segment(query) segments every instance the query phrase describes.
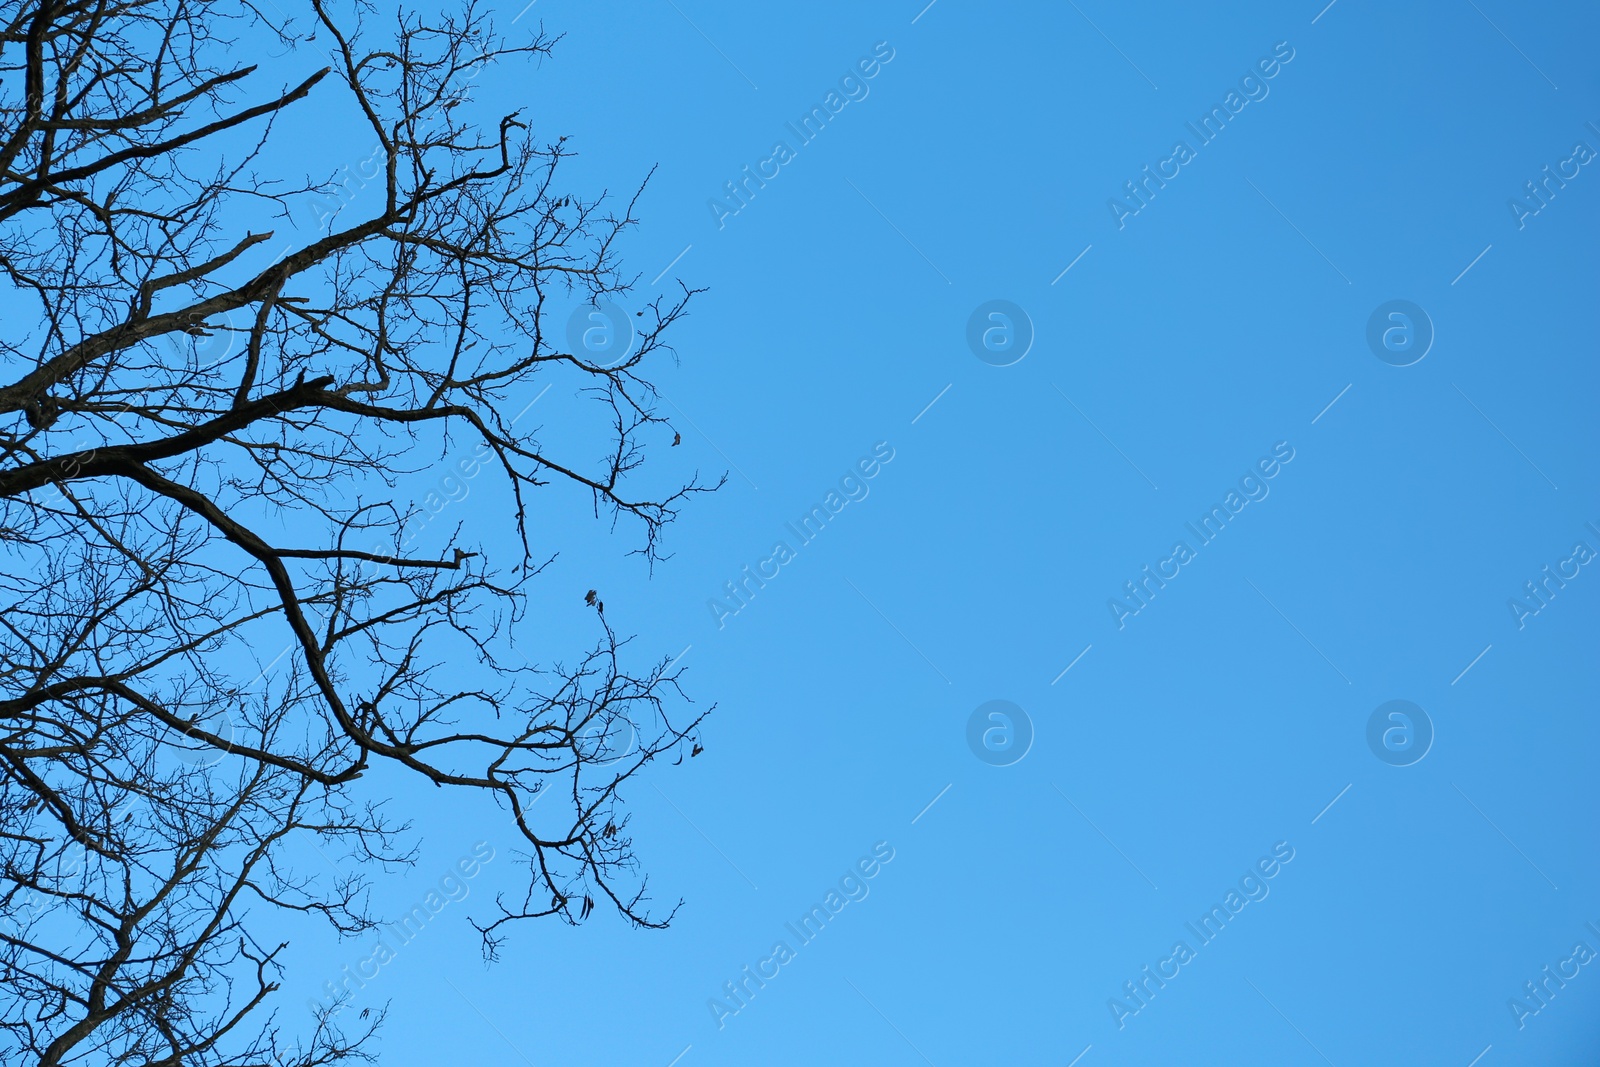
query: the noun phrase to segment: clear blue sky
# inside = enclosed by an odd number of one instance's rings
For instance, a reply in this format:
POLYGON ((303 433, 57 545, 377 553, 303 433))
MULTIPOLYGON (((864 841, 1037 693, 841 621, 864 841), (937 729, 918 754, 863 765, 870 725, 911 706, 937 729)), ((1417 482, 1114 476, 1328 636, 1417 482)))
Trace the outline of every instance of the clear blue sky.
MULTIPOLYGON (((1600 16, 1579 4, 1265 4, 819 4, 539 0, 520 16, 567 37, 539 70, 490 69, 474 104, 485 116, 517 106, 541 135, 570 134, 578 187, 624 189, 659 163, 626 255, 644 298, 674 283, 708 287, 675 338, 682 362, 659 379, 685 443, 662 460, 676 473, 730 471, 726 489, 686 511, 653 575, 569 503, 539 504, 538 537, 557 550, 529 647, 570 658, 583 589, 596 586, 642 657, 684 654, 689 693, 716 705, 699 758, 659 770, 626 798, 656 899, 686 901, 670 932, 634 932, 600 911, 581 927, 525 926, 486 970, 464 918, 514 881, 510 837, 493 810, 415 810, 424 843, 418 867, 383 884, 380 904, 401 911, 481 839, 501 851, 355 1002, 392 1005, 383 1062, 562 1065, 1071 1064, 1480 1065, 1591 1063, 1600 1046, 1600 968, 1574 949, 1600 950, 1600 871, 1594 786, 1600 569, 1574 547, 1600 552, 1594 328, 1600 186, 1600 16), (1031 748, 1003 767, 969 749, 969 718, 989 700, 1012 701, 1031 721, 1031 748), (968 317, 989 300, 1010 301, 1031 321, 1031 348, 981 360, 968 345, 968 317), (770 575, 735 615, 708 606, 747 565, 770 575), (833 889, 844 903, 809 943, 788 929, 833 889), (843 504, 808 544, 789 529, 833 490, 843 504), (748 967, 773 975, 735 1014, 723 988, 748 967), (1231 917, 1209 943, 1192 930, 1216 905, 1231 917), (1422 710, 1408 720, 1369 719, 1397 699, 1422 710), (1215 505, 1228 520, 1208 541, 1195 531, 1215 505), (830 115, 821 133, 796 133, 816 106, 830 115), (743 204, 724 197, 752 172, 743 204)), ((283 1001, 296 1020, 323 979, 367 948, 305 947, 283 1001)), ((330 137, 307 145, 331 167, 366 154, 330 137)), ((470 527, 490 490, 457 506, 470 527)))

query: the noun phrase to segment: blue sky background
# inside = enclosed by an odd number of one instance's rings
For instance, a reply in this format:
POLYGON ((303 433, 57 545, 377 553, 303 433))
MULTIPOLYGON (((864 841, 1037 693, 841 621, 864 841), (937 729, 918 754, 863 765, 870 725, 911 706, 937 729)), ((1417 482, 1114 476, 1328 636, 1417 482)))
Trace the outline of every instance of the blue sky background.
MULTIPOLYGON (((1521 630, 1506 602, 1582 542, 1600 552, 1593 404, 1600 163, 1589 163, 1521 230, 1507 202, 1582 142, 1600 152, 1599 17, 1579 4, 1235 4, 1222 11, 1172 4, 829 4, 766 8, 693 0, 587 4, 539 0, 519 16, 566 37, 539 69, 489 69, 473 104, 488 121, 516 107, 542 136, 572 135, 575 188, 625 190, 659 164, 626 255, 644 300, 676 283, 709 289, 675 333, 681 364, 659 374, 684 446, 656 458, 661 479, 728 470, 727 488, 685 511, 654 573, 558 492, 535 504, 535 538, 555 552, 523 641, 537 659, 567 658, 588 642, 582 592, 594 586, 642 659, 682 654, 691 696, 716 705, 699 758, 657 771, 625 797, 656 900, 685 902, 670 932, 635 932, 599 910, 584 926, 526 925, 487 969, 464 918, 518 881, 502 816, 453 801, 408 809, 423 838, 419 864, 380 886, 379 908, 403 911, 479 839, 501 850, 450 909, 357 996, 358 1007, 391 1005, 383 1061, 595 1065, 1080 1063, 1580 1064, 1600 1050, 1600 963, 1588 965, 1520 1028, 1507 1002, 1584 942, 1599 953, 1600 873, 1593 780, 1600 566, 1586 566, 1521 630), (895 450, 868 488, 720 630, 707 604, 881 441, 895 450), (1106 602, 1170 547, 1280 441, 1294 453, 1255 501, 1120 630, 1106 602), (722 1029, 707 1006, 880 841, 895 858, 722 1029), (720 229, 707 202, 758 160, 879 41, 894 53, 855 100, 720 229), (1282 41, 1294 52, 1255 100, 1120 230, 1106 201, 1158 160, 1282 41), (1437 336, 1424 360, 1394 368, 1367 348, 1367 318, 1393 298, 1424 308, 1437 336), (993 298, 1023 307, 1036 334, 1024 360, 995 368, 967 348, 967 317, 993 298), (1424 708, 1437 736, 1421 762, 1395 768, 1367 747, 1368 716, 1394 698, 1424 708), (1021 706, 1036 735, 1024 759, 991 767, 967 748, 968 716, 995 698, 1021 706), (1186 930, 1281 841, 1295 855, 1209 946, 1186 930), (1107 1002, 1184 939, 1195 959, 1120 1028, 1107 1002)), ((366 945, 303 940, 283 1002, 291 1016, 366 945)), ((366 157, 332 126, 300 129, 305 152, 331 169, 366 157)), ((492 539, 497 489, 477 482, 452 516, 492 539)), ((533 409, 559 434, 562 396, 533 409)))

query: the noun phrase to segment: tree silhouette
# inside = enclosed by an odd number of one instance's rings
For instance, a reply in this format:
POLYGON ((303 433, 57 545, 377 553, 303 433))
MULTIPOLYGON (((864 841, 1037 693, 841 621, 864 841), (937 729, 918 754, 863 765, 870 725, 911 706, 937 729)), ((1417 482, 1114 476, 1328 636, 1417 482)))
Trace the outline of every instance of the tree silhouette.
POLYGON ((637 490, 647 447, 676 440, 647 378, 693 291, 637 306, 632 346, 601 361, 569 343, 558 308, 629 300, 616 252, 637 202, 557 191, 564 141, 540 142, 517 113, 480 128, 467 119, 473 82, 498 63, 538 61, 555 43, 541 31, 512 43, 474 6, 428 17, 305 0, 296 15, 220 0, 4 0, 0 51, 0 561, 0 1059, 7 1063, 318 1064, 359 1056, 382 1014, 350 1031, 331 1009, 299 1026, 274 1011, 285 946, 259 935, 263 919, 289 910, 319 917, 344 936, 372 929, 365 878, 410 860, 416 843, 389 809, 426 786, 493 798, 528 863, 526 889, 478 922, 490 956, 511 921, 549 915, 576 923, 600 900, 637 925, 665 925, 649 908, 618 790, 652 759, 676 753, 704 716, 686 705, 670 662, 628 668, 622 641, 593 604, 594 642, 572 666, 534 666, 512 643, 541 569, 528 530, 530 493, 578 491, 597 518, 633 526, 646 559, 657 559, 660 532, 699 483, 637 490), (302 129, 362 130, 372 149, 343 162, 273 131, 299 121, 302 129), (463 536, 461 518, 432 521, 471 479, 483 488, 473 528, 503 527, 501 557, 463 536), (527 406, 552 383, 572 398, 554 443, 537 441, 527 406), (296 868, 290 844, 305 839, 353 858, 335 883, 296 868), (426 493, 412 475, 453 463, 426 493), (278 75, 235 60, 260 56, 278 75))

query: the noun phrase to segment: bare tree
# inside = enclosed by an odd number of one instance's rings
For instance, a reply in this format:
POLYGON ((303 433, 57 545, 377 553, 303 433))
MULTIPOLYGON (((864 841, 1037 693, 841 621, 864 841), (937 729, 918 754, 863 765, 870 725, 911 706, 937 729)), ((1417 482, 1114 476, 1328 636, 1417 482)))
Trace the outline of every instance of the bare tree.
POLYGON ((657 559, 660 531, 700 483, 639 489, 646 448, 674 437, 645 373, 671 351, 662 339, 693 293, 636 305, 636 344, 608 366, 567 344, 563 308, 631 298, 616 252, 638 199, 583 198, 555 185, 565 141, 541 142, 517 113, 479 129, 464 116, 475 79, 501 62, 537 62, 555 43, 541 32, 509 41, 471 3, 453 14, 393 16, 311 0, 293 16, 231 0, 2 0, 0 49, 0 475, 0 1062, 309 1065, 360 1056, 377 1018, 348 1034, 332 1010, 299 1023, 276 1009, 285 945, 261 936, 260 916, 304 912, 351 936, 372 928, 363 879, 414 856, 404 816, 407 783, 493 797, 528 864, 526 890, 479 919, 490 956, 510 921, 549 915, 576 923, 600 902, 643 927, 671 919, 650 909, 618 792, 650 761, 681 754, 704 714, 687 706, 670 662, 634 669, 593 594, 594 643, 574 664, 534 666, 511 643, 541 569, 526 503, 534 490, 583 493, 598 520, 633 525, 646 560, 657 559), (513 556, 495 560, 405 488, 442 458, 455 459, 445 496, 479 473, 513 556), (354 173, 273 135, 297 116, 371 137, 354 173), (551 445, 517 416, 551 382, 575 402, 551 445), (291 843, 307 837, 357 860, 337 884, 296 867, 291 843), (268 56, 282 81, 237 57, 268 56))

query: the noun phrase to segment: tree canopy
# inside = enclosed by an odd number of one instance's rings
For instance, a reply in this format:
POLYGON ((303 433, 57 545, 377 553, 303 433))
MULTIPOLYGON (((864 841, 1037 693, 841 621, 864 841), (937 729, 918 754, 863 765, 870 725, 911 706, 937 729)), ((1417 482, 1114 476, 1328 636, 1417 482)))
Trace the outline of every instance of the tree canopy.
POLYGON ((392 15, 309 0, 292 13, 223 0, 5 0, 0 42, 0 616, 0 1058, 9 1063, 314 1064, 360 1055, 374 1025, 324 1013, 302 1025, 274 1010, 285 945, 259 936, 255 917, 285 910, 319 917, 344 936, 372 929, 365 878, 415 854, 402 796, 385 808, 362 775, 492 797, 528 861, 525 890, 476 918, 490 956, 511 921, 544 916, 575 922, 600 905, 641 926, 663 926, 672 912, 651 909, 618 792, 650 761, 681 756, 701 719, 665 658, 637 664, 592 595, 593 635, 566 666, 526 660, 513 643, 545 565, 528 533, 531 493, 578 492, 650 562, 679 506, 709 484, 650 485, 645 455, 674 439, 647 374, 672 354, 665 337, 694 292, 639 303, 617 257, 639 196, 582 195, 557 183, 566 140, 540 139, 523 113, 474 124, 473 84, 499 64, 538 61, 556 42, 539 30, 503 37, 479 8, 392 15), (493 521, 516 551, 492 552, 409 493, 445 457, 447 479, 494 479, 493 521), (637 338, 623 359, 599 360, 567 340, 563 310, 606 300, 629 305, 637 338), (338 160, 281 135, 296 114, 313 123, 352 122, 372 148, 338 160), (337 882, 296 868, 285 849, 306 836, 357 860, 337 882), (580 400, 558 432, 540 441, 527 407, 551 383, 580 400))

